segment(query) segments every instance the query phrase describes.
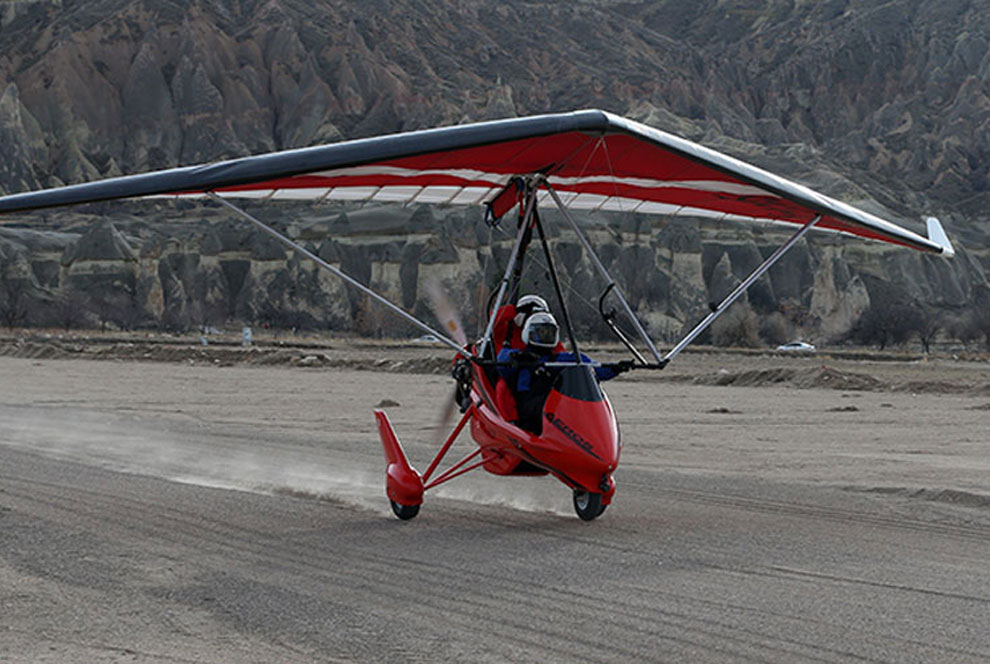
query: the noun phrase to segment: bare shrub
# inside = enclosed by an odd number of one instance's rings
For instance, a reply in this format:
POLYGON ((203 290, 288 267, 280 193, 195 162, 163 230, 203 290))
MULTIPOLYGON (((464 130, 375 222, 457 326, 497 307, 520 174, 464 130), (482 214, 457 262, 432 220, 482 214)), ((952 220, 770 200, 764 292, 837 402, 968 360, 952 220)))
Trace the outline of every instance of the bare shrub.
POLYGON ((806 306, 798 300, 794 298, 785 298, 778 304, 778 310, 788 324, 795 328, 800 328, 805 326, 811 322, 811 316, 806 306))
POLYGON ((947 336, 951 339, 959 341, 964 345, 968 345, 976 341, 983 336, 977 326, 972 312, 967 312, 950 318, 945 325, 945 331, 947 336))
POLYGON ((355 329, 361 336, 377 338, 382 338, 388 336, 388 330, 393 315, 366 294, 362 294, 357 307, 357 314, 355 318, 355 329))
POLYGON ((86 302, 87 311, 94 317, 99 324, 101 331, 105 332, 109 326, 115 325, 115 319, 118 309, 114 298, 106 294, 90 296, 86 302))
POLYGON ((759 330, 759 336, 766 344, 775 345, 779 345, 788 342, 788 324, 783 314, 779 312, 774 312, 765 317, 760 321, 759 330))
POLYGON ((745 347, 758 347, 760 344, 758 319, 755 313, 748 304, 738 303, 714 321, 711 327, 712 340, 715 345, 722 346, 745 347))
POLYGON ((973 326, 979 335, 983 337, 986 348, 990 351, 990 291, 985 287, 978 287, 974 293, 974 305, 971 314, 973 326))
POLYGON ((974 289, 972 308, 946 320, 943 326, 948 337, 959 341, 965 345, 968 345, 982 339, 987 349, 990 350, 990 291, 985 287, 979 286, 974 289))

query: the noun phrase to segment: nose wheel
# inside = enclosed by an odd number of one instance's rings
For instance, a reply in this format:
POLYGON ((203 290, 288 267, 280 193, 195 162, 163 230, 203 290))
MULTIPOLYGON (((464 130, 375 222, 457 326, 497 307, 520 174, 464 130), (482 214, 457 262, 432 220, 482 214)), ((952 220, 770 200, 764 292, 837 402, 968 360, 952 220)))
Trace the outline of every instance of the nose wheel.
POLYGON ((603 497, 601 493, 596 493, 579 490, 575 490, 573 496, 573 503, 575 511, 582 520, 589 521, 593 520, 602 514, 605 510, 606 506, 602 501, 603 497))
POLYGON ((390 500, 391 506, 394 513, 400 520, 409 520, 417 516, 421 505, 403 505, 393 500, 390 500))

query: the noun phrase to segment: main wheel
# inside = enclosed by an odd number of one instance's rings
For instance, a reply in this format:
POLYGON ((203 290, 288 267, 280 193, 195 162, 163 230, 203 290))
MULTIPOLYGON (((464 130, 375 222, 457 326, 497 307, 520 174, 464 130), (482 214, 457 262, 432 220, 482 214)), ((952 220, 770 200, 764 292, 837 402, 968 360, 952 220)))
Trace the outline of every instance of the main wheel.
POLYGON ((576 514, 583 520, 590 521, 596 518, 604 512, 606 506, 602 502, 602 494, 589 492, 581 490, 575 490, 573 496, 573 502, 576 514))
POLYGON ((421 505, 402 505, 393 500, 390 500, 391 506, 395 515, 402 520, 408 520, 414 518, 418 513, 421 505))

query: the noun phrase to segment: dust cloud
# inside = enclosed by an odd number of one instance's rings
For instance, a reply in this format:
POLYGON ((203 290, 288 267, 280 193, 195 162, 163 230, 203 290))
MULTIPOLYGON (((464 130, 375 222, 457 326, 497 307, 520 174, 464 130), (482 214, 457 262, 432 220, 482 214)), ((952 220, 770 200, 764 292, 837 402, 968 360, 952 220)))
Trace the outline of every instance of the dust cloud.
POLYGON ((131 473, 158 477, 184 483, 226 489, 293 495, 340 503, 377 512, 388 512, 387 502, 382 499, 382 477, 366 468, 349 467, 338 460, 319 462, 316 455, 302 450, 295 455, 284 450, 248 449, 248 440, 241 446, 199 438, 184 437, 178 433, 153 429, 150 422, 112 414, 75 410, 0 406, 0 444, 60 459, 131 473))
MULTIPOLYGON (((252 449, 250 440, 215 440, 210 435, 192 436, 157 428, 151 420, 78 409, 0 406, 0 444, 56 458, 136 474, 158 477, 178 482, 223 489, 283 495, 331 502, 383 514, 391 512, 384 494, 384 464, 377 454, 366 463, 329 456, 325 451, 287 447, 252 449)), ((479 473, 431 491, 426 500, 441 499, 504 507, 522 511, 570 516, 569 493, 556 482, 542 478, 500 478, 479 473)))

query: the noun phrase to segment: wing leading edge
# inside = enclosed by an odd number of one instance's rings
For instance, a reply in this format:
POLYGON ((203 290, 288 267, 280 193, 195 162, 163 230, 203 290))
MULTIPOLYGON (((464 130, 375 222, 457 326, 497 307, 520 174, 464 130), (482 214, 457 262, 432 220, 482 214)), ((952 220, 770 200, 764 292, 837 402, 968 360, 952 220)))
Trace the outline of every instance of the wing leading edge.
MULTIPOLYGON (((477 205, 495 199, 516 176, 541 173, 569 209, 603 210, 703 217, 761 223, 803 224, 820 214, 819 227, 951 256, 952 246, 937 220, 928 222, 928 238, 764 170, 692 142, 603 111, 587 110, 570 113, 536 116, 401 133, 104 180, 0 197, 0 214, 135 197, 200 197, 211 191, 221 196, 274 200, 359 201, 477 205)), ((541 193, 540 205, 553 206, 547 192, 541 193)))

